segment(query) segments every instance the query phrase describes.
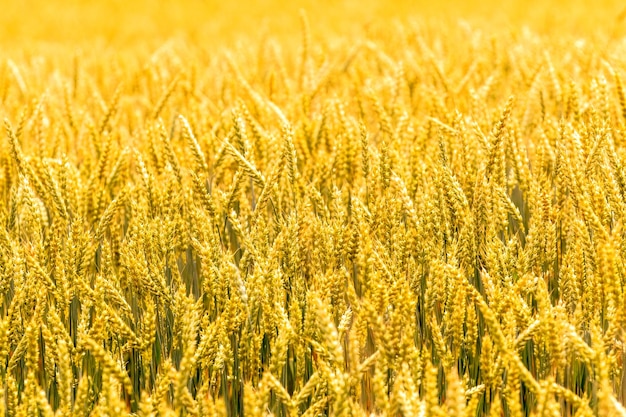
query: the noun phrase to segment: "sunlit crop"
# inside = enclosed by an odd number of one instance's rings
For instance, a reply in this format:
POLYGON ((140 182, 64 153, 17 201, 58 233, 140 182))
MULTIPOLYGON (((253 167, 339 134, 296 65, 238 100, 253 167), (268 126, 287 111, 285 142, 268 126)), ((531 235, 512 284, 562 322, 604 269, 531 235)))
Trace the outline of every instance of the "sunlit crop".
POLYGON ((455 2, 440 6, 407 2, 264 2, 248 6, 197 1, 69 3, 29 1, 7 5, 0 22, 0 249, 0 414, 10 416, 562 416, 626 416, 626 86, 626 39, 619 5, 513 3, 503 7, 455 2))

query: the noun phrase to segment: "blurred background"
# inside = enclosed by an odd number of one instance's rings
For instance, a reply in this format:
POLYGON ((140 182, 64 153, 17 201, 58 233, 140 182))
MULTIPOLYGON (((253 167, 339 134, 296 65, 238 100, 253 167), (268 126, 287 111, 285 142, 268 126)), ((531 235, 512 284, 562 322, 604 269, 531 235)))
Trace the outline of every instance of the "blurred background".
POLYGON ((175 37, 184 37, 207 45, 228 43, 237 39, 259 37, 269 33, 279 36, 300 32, 299 12, 304 9, 308 17, 313 35, 320 32, 348 34, 368 26, 395 19, 402 21, 413 19, 464 19, 474 24, 518 27, 523 24, 536 31, 566 31, 574 34, 609 33, 613 36, 624 35, 626 5, 623 1, 607 0, 576 0, 572 1, 538 0, 523 1, 501 0, 467 1, 389 0, 385 1, 365 0, 303 0, 287 1, 265 0, 228 1, 222 0, 107 0, 95 1, 73 0, 0 0, 0 45, 5 49, 19 48, 25 45, 60 43, 67 45, 90 45, 96 40, 112 46, 128 46, 137 42, 158 44, 175 37))

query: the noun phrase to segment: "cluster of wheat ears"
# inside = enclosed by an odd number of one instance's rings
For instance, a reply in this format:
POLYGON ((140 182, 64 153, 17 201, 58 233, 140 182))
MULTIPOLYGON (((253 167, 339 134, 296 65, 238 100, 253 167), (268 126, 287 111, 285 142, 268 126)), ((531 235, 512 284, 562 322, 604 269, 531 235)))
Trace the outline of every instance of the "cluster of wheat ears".
POLYGON ((626 94, 622 79, 626 43, 542 36, 528 29, 510 30, 495 37, 468 24, 386 24, 358 37, 312 36, 304 18, 301 40, 292 44, 269 38, 213 52, 176 39, 157 49, 121 54, 78 51, 42 57, 26 51, 0 61, 0 117, 5 120, 0 145, 0 415, 12 416, 300 416, 593 416, 626 416, 626 291, 626 167, 626 94))

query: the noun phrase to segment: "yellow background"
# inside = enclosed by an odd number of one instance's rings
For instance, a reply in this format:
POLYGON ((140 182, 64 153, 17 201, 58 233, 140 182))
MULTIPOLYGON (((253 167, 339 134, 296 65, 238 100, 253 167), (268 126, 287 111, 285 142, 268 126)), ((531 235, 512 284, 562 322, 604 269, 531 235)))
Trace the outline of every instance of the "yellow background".
POLYGON ((582 35, 594 33, 610 33, 614 36, 623 34, 626 3, 614 0, 540 1, 425 1, 392 0, 384 1, 360 0, 315 1, 311 0, 289 1, 259 0, 255 1, 171 0, 139 1, 118 0, 92 1, 69 0, 65 1, 27 0, 20 1, 0 0, 0 45, 6 50, 25 45, 57 43, 87 45, 98 40, 110 45, 131 45, 136 42, 157 44, 171 38, 181 36, 208 44, 221 44, 238 38, 255 37, 265 34, 286 35, 299 31, 299 10, 305 10, 308 16, 313 34, 317 31, 346 34, 364 27, 395 19, 406 21, 414 18, 439 19, 465 19, 485 26, 526 25, 535 30, 578 32, 582 35))

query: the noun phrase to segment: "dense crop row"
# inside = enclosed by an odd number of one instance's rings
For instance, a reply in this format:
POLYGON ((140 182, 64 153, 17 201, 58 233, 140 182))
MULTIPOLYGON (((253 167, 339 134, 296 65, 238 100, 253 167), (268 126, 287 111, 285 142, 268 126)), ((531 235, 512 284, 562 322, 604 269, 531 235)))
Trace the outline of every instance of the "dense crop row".
POLYGON ((0 112, 6 133, 0 142, 0 390, 0 412, 9 415, 285 415, 496 416, 625 415, 626 245, 626 171, 626 95, 622 82, 625 45, 591 38, 555 38, 520 29, 492 36, 468 24, 385 24, 357 37, 311 36, 305 18, 299 47, 272 38, 218 52, 175 40, 154 51, 138 48, 111 55, 63 50, 59 56, 18 55, 0 61, 0 112))

